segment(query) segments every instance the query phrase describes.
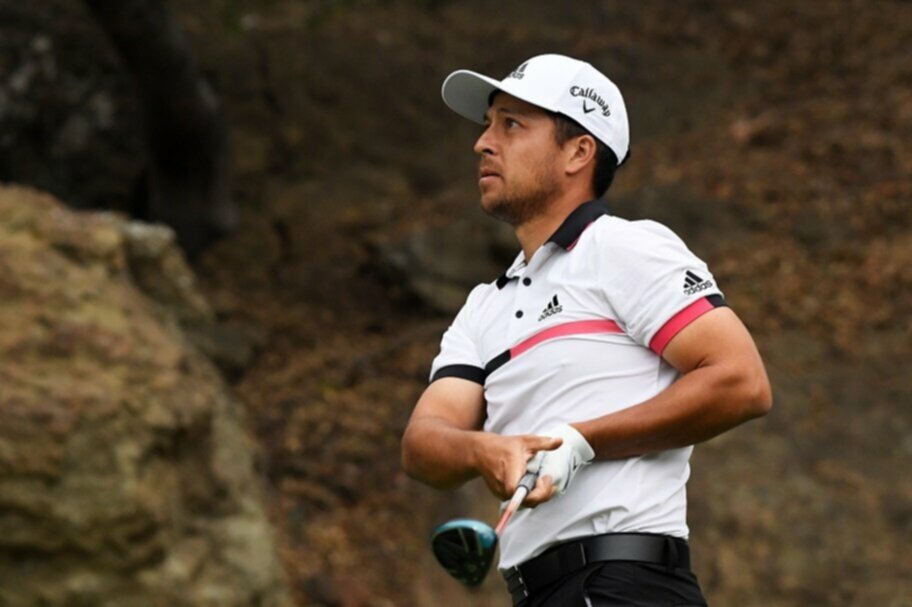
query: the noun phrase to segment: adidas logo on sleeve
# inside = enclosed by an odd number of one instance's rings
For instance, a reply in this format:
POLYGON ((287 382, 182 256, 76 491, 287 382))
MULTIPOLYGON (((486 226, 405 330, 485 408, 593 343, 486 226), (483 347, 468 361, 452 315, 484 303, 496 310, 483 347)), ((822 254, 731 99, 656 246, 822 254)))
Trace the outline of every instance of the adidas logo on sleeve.
POLYGON ((541 321, 549 317, 562 311, 562 307, 559 302, 557 294, 555 294, 552 299, 547 305, 542 312, 537 321, 541 321))
POLYGON ((685 295, 692 295, 701 291, 711 288, 714 283, 710 280, 704 280, 693 272, 689 270, 686 272, 683 289, 685 295))

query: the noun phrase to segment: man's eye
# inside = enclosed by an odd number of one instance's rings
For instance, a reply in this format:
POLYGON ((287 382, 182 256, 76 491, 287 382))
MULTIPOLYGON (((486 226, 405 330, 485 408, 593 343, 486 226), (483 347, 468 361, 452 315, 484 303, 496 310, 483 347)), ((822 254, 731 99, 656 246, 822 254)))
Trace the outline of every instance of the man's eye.
POLYGON ((519 126, 519 123, 515 120, 511 118, 507 118, 505 121, 507 128, 512 128, 516 126, 519 126))

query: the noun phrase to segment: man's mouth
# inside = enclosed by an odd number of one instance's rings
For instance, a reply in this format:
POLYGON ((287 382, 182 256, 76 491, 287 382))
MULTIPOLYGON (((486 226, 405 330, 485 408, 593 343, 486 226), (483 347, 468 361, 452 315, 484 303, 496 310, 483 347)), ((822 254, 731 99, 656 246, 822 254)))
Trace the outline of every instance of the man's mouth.
POLYGON ((487 179, 496 178, 500 177, 500 174, 491 169, 483 168, 479 170, 479 180, 482 181, 487 179))

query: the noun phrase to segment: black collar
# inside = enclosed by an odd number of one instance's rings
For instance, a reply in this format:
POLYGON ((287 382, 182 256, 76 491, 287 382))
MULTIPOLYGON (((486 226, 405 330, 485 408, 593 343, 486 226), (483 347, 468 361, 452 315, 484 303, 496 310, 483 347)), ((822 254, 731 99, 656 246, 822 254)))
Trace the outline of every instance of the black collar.
MULTIPOLYGON (((601 199, 594 199, 580 205, 569 214, 560 226, 547 241, 557 245, 565 250, 569 250, 587 227, 601 216, 610 214, 610 210, 606 202, 601 199)), ((514 277, 509 277, 505 273, 496 280, 497 289, 503 289, 514 277)))
POLYGON ((608 205, 602 199, 594 199, 580 205, 570 213, 561 225, 546 242, 553 242, 567 251, 590 224, 603 215, 611 214, 608 205))
POLYGON ((510 281, 515 279, 517 277, 509 278, 505 273, 498 277, 496 281, 496 285, 499 290, 503 289, 510 281))

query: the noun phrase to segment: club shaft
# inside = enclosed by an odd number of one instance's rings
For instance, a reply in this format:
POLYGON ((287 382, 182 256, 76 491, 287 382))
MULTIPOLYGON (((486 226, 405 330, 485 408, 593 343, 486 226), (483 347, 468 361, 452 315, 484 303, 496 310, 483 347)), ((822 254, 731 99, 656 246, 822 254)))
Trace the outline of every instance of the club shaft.
POLYGON ((517 495, 521 496, 519 500, 520 502, 524 499, 527 492, 524 488, 518 489, 513 498, 505 509, 500 519, 495 528, 495 532, 498 537, 500 536, 503 529, 506 525, 517 508, 512 505, 517 495))
POLYGON ((512 516, 522 503, 525 498, 534 486, 538 475, 534 473, 527 473, 521 480, 519 484, 495 528, 495 534, 499 537, 502 531, 512 516))

